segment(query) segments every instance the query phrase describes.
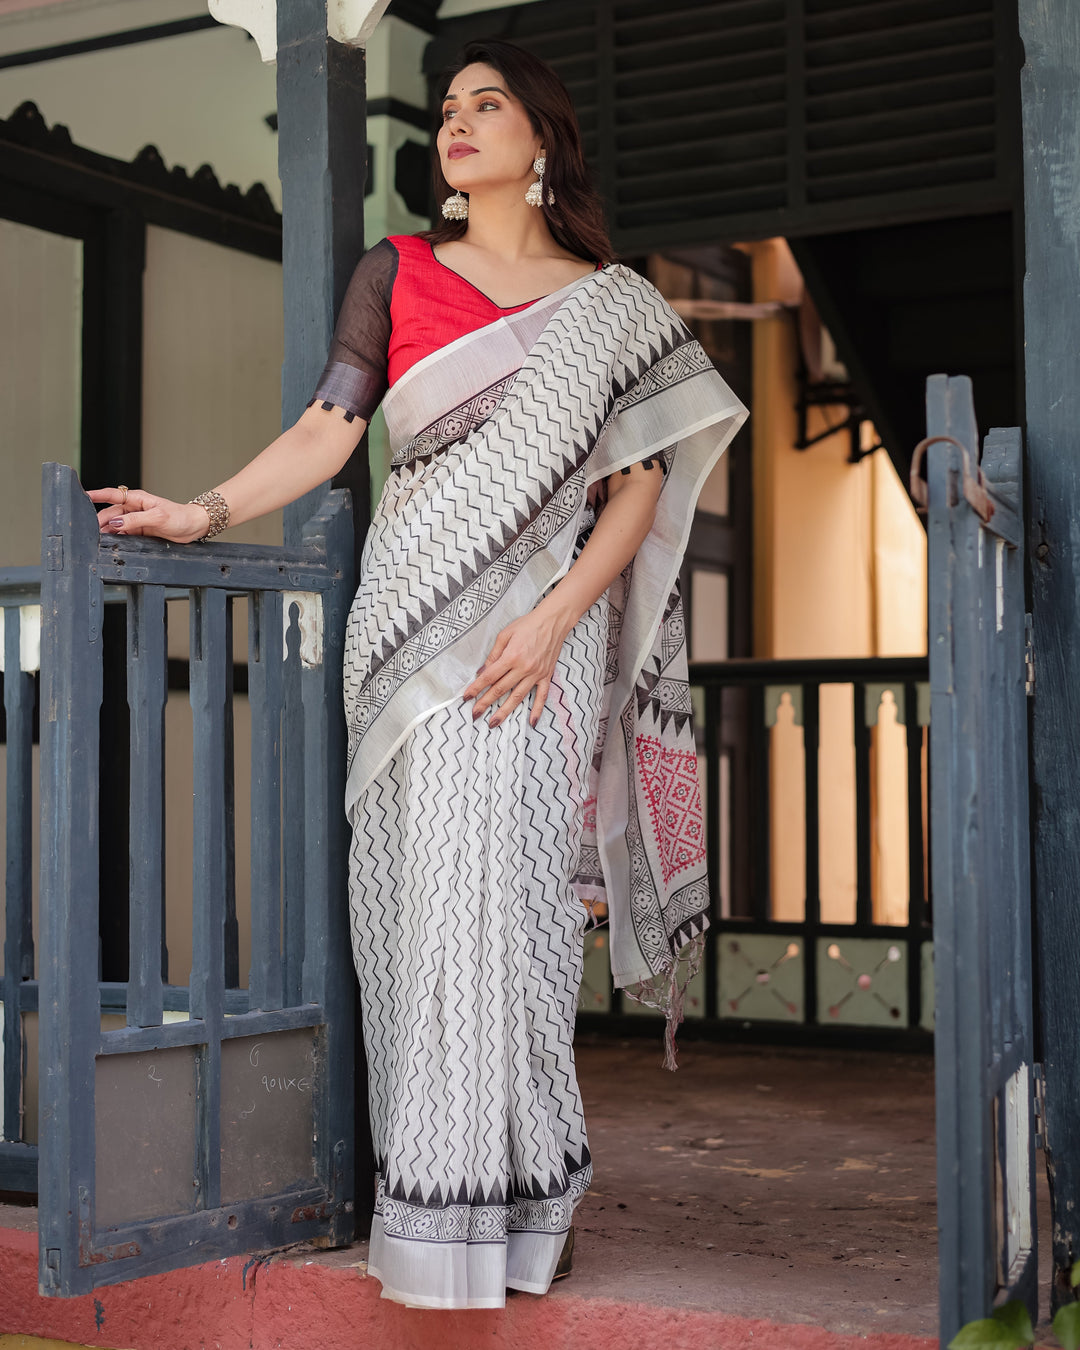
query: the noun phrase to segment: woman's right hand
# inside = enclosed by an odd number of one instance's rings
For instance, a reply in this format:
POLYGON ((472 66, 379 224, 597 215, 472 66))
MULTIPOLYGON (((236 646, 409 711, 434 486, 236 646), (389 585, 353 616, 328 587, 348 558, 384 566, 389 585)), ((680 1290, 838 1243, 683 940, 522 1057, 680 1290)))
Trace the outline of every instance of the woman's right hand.
POLYGON ((98 512, 99 528, 103 534, 152 536, 178 543, 194 542, 205 536, 209 528, 209 517, 205 508, 193 503, 182 504, 138 489, 102 488, 88 491, 87 496, 97 505, 105 504, 98 512))

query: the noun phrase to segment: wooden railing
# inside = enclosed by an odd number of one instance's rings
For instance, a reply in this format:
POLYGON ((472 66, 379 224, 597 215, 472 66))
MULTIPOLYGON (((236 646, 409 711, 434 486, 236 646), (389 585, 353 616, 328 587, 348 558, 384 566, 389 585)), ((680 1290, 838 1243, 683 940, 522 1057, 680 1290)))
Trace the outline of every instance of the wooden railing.
MULTIPOLYGON (((927 825, 929 687, 926 657, 782 661, 735 660, 692 665, 713 919, 700 969, 688 988, 686 1033, 708 1036, 922 1046, 928 1043, 934 1023, 927 825)), ((580 1016, 581 1028, 629 1031, 649 1013, 611 989, 606 973, 606 934, 588 933, 580 1016)))

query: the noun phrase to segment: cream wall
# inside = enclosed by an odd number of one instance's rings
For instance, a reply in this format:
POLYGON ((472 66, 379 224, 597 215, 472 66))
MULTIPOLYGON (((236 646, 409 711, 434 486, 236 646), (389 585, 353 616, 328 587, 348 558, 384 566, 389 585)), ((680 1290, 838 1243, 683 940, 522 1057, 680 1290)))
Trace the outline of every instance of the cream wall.
MULTIPOLYGON (((25 99, 35 102, 49 124, 66 124, 76 144, 129 161, 148 143, 156 146, 169 166, 179 165, 191 172, 210 163, 220 181, 246 188, 260 181, 280 209, 276 135, 263 119, 277 109, 275 66, 262 64, 255 43, 240 29, 218 25, 213 28, 154 41, 96 51, 0 70, 0 117, 8 117, 25 99)), ((0 14, 0 54, 30 51, 125 30, 207 15, 206 3, 195 0, 71 0, 38 8, 0 14)))
MULTIPOLYGON (((926 535, 885 451, 878 451, 855 465, 847 463, 848 437, 840 433, 805 451, 795 450, 798 351, 795 324, 784 315, 755 323, 753 340, 754 582, 754 654, 760 658, 863 657, 926 653, 926 535)), ((819 784, 822 918, 842 923, 854 919, 856 888, 854 705, 852 685, 823 685, 820 706, 819 784)), ((905 922, 907 905, 905 731, 887 694, 872 731, 873 913, 878 922, 905 922)), ((805 887, 803 740, 793 700, 782 698, 771 734, 773 914, 782 919, 802 918, 805 887)), ((744 246, 752 259, 754 301, 777 300, 796 306, 803 296, 803 281, 786 242, 776 238, 744 246)), ((840 410, 811 409, 810 435, 839 419, 840 410)))
MULTIPOLYGON (((279 435, 283 338, 280 264, 174 231, 148 227, 144 286, 142 487, 182 502, 227 478, 279 435)), ((276 512, 226 533, 224 539, 272 544, 281 542, 281 513, 276 512)))
POLYGON ((81 399, 82 242, 0 219, 0 460, 4 489, 0 499, 0 566, 34 565, 40 561, 41 515, 41 463, 50 459, 79 466, 81 399))

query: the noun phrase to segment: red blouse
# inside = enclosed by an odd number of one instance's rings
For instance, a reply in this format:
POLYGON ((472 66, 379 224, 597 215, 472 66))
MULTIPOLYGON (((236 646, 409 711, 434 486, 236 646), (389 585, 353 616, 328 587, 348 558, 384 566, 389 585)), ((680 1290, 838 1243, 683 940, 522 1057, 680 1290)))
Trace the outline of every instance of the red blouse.
POLYGON ((365 253, 357 265, 343 301, 327 362, 309 406, 321 398, 324 407, 341 406, 350 420, 356 415, 368 421, 389 387, 421 359, 466 334, 536 303, 535 299, 510 307, 499 306, 454 270, 437 260, 430 241, 408 235, 387 237, 365 253))

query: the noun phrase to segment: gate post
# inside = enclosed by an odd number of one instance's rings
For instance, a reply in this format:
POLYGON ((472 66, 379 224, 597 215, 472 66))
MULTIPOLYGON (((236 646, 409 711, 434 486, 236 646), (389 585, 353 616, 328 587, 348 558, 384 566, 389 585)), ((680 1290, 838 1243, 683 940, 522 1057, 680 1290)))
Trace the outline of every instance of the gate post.
POLYGON ((59 1290, 61 1249, 74 1253, 89 1233, 89 1206, 69 1204, 68 1177, 88 1174, 93 1164, 93 1134, 81 1124, 92 1103, 93 1046, 100 1029, 97 982, 87 972, 87 954, 98 951, 99 712, 102 698, 102 655, 103 587, 94 563, 98 549, 98 522, 72 470, 60 464, 43 466, 42 613, 40 740, 41 804, 41 893, 52 901, 41 906, 39 999, 42 1012, 57 1005, 81 1010, 82 1015, 71 1019, 71 1037, 63 1036, 61 1018, 41 1016, 39 1110, 42 1121, 52 1117, 53 1128, 40 1131, 39 1208, 54 1224, 42 1230, 41 1281, 42 1291, 59 1290), (75 679, 70 652, 86 654, 75 679))
MULTIPOLYGON (((364 249, 363 210, 367 174, 366 145, 365 50, 327 35, 327 0, 277 0, 279 171, 282 184, 284 325, 285 350, 282 377, 282 426, 289 427, 301 414, 325 362, 335 320, 351 274, 364 249)), ((357 562, 369 514, 368 469, 365 438, 333 484, 350 489, 353 497, 357 562)), ((318 510, 325 488, 318 489, 285 508, 285 544, 299 545, 304 524, 318 510)), ((344 8, 381 10, 385 5, 352 4, 344 8)))
POLYGON ((1077 911, 1080 871, 1076 824, 1080 815, 1080 780, 1077 776, 1080 687, 1075 676, 1080 660, 1080 384, 1080 234, 1076 208, 1080 197, 1080 14, 1072 0, 1019 0, 1020 31, 1026 57, 1021 79, 1024 154, 1025 268, 1024 307, 1030 575, 1036 678, 1031 727, 1033 785, 1034 887, 1043 1059, 1046 1090, 1046 1160, 1051 1196, 1054 1272, 1053 1305, 1072 1299, 1066 1273, 1080 1254, 1080 988, 1076 978, 1080 924, 1077 911))

